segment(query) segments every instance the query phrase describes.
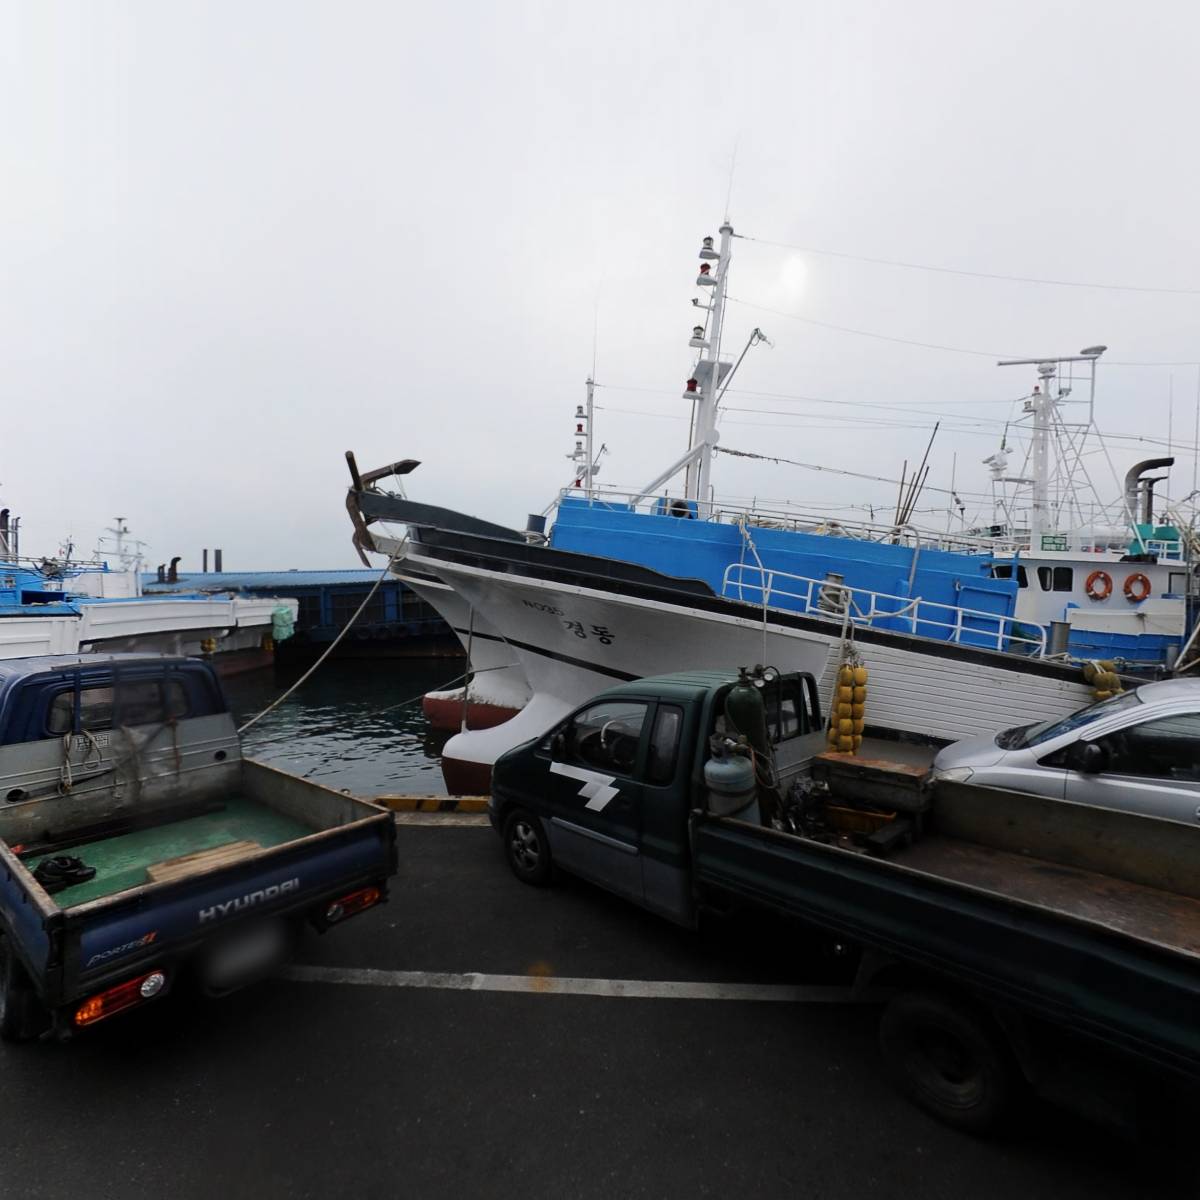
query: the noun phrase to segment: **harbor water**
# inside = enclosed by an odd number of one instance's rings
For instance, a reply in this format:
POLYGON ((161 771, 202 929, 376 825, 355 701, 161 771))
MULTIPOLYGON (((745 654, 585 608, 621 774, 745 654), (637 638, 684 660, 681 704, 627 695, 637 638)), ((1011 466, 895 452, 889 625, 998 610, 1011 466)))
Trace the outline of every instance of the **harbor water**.
MULTIPOLYGON (((448 735, 432 732, 419 704, 423 693, 448 685, 466 666, 462 659, 392 660, 383 664, 350 660, 325 662, 295 693, 246 731, 243 744, 247 755, 331 787, 366 796, 390 793, 445 794, 439 758, 448 735)), ((222 683, 239 725, 267 707, 300 677, 304 668, 297 665, 226 678, 222 683)))

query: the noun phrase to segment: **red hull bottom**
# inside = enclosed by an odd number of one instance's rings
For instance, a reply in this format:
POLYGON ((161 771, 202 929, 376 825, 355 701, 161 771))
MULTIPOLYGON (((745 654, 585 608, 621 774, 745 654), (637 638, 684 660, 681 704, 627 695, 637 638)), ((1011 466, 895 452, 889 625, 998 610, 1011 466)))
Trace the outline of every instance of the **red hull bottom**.
POLYGON ((461 796, 465 795, 472 796, 489 795, 491 788, 491 765, 450 758, 443 756, 441 764, 445 786, 450 795, 461 796))
MULTIPOLYGON (((422 709, 434 730, 442 732, 458 732, 462 729, 463 707, 462 698, 427 696, 422 699, 422 709)), ((471 730, 487 729, 499 725, 517 715, 519 710, 505 706, 472 701, 467 704, 467 728, 471 730)))
POLYGON ((274 663, 274 654, 272 650, 255 647, 218 653, 209 660, 220 677, 228 677, 269 667, 274 663))

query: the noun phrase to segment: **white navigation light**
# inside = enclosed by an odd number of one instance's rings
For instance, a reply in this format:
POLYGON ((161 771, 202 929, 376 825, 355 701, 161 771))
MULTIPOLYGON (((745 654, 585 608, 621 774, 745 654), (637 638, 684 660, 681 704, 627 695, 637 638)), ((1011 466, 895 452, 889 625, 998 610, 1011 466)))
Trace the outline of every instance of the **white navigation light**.
POLYGON ((702 239, 702 248, 698 255, 702 259, 719 259, 719 254, 714 248, 714 241, 713 237, 709 236, 702 239))

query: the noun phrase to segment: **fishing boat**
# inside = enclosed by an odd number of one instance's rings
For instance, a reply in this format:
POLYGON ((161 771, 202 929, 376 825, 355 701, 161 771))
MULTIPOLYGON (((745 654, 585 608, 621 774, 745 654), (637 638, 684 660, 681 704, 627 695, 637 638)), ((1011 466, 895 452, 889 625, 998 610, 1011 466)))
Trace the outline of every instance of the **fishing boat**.
POLYGON ((224 675, 265 666, 272 661, 274 640, 290 635, 297 608, 296 601, 267 597, 196 593, 162 596, 143 595, 140 544, 129 540, 130 529, 122 517, 107 531, 113 540, 110 548, 99 547, 93 558, 77 559, 69 543, 58 556, 35 558, 20 554, 20 521, 6 509, 0 510, 0 656, 7 658, 99 652, 148 651, 207 656, 224 675))
MULTIPOLYGON (((1059 497, 1047 464, 1061 391, 1032 406, 1036 463, 1045 469, 1033 482, 1035 518, 1024 532, 1005 526, 930 533, 899 519, 889 526, 858 524, 792 510, 722 504, 711 486, 719 401, 746 353, 763 335, 755 329, 736 363, 720 357, 733 229, 727 221, 716 239, 704 239, 697 285, 710 297, 689 342, 700 354, 683 393, 695 405, 688 451, 641 489, 625 492, 595 487, 591 399, 576 412, 576 479, 559 497, 552 524, 537 516, 521 531, 408 499, 399 480, 418 464, 359 474, 354 460, 348 503, 358 549, 389 554, 393 568, 447 615, 476 664, 483 653, 503 659, 514 701, 527 694, 519 715, 491 729, 465 729, 447 744, 442 763, 450 791, 483 789, 496 755, 540 732, 610 681, 693 667, 729 668, 754 661, 817 675, 827 704, 844 645, 851 639, 871 672, 869 732, 942 742, 1074 711, 1093 695, 1067 649, 1072 634, 1103 632, 1072 616, 1072 602, 1060 587, 1067 558, 1097 568, 1128 556, 1108 543, 1062 545, 1049 502, 1059 497), (667 489, 681 476, 684 484, 675 496, 667 489)), ((1134 533, 1152 589, 1173 587, 1167 564, 1147 560, 1162 551, 1156 529, 1134 533)), ((1033 360, 1045 385, 1065 360, 1033 360)), ((1101 347, 1070 360, 1096 363, 1101 347)))

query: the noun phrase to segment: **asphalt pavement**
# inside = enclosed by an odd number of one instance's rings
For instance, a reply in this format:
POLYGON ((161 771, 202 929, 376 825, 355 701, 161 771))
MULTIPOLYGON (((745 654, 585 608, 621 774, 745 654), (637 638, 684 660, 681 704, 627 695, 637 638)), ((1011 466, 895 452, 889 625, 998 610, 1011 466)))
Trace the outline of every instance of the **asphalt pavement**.
POLYGON ((302 979, 273 980, 216 1002, 180 992, 67 1043, 0 1047, 0 1196, 7 1197, 544 1197, 894 1197, 950 1198, 1195 1196, 1164 1150, 1035 1101, 1005 1140, 985 1142, 951 1131, 914 1108, 888 1085, 875 1049, 876 1009, 826 1001, 848 979, 849 963, 784 922, 744 914, 689 933, 577 880, 533 890, 512 878, 490 829, 460 825, 400 827, 401 872, 388 905, 301 945, 302 979), (556 979, 762 985, 760 999, 662 998, 643 986, 636 997, 487 989, 490 976, 556 979), (789 984, 815 1001, 780 1001, 771 990, 789 984))

